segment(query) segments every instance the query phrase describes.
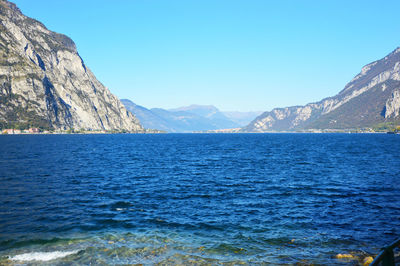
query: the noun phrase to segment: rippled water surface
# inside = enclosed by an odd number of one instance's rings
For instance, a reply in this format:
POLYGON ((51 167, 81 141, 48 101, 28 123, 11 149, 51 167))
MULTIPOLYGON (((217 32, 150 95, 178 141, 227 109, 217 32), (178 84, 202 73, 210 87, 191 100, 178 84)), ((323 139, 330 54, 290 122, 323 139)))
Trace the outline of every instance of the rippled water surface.
POLYGON ((358 264, 357 260, 339 260, 334 257, 339 253, 353 254, 360 259, 369 254, 373 254, 400 235, 400 135, 372 134, 181 134, 127 135, 42 135, 0 136, 0 264, 132 264, 159 265, 192 264, 196 265, 281 264, 358 264))

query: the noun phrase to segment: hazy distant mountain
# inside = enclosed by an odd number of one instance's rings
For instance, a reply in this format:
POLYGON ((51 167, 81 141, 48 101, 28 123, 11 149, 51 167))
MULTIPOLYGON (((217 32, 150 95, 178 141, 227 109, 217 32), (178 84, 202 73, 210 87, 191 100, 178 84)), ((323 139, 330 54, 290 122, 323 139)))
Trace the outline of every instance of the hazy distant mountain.
POLYGON ((209 105, 192 105, 173 109, 168 110, 175 113, 188 113, 196 115, 200 117, 207 118, 209 122, 210 127, 206 129, 201 130, 219 129, 236 128, 241 126, 229 118, 223 113, 218 110, 215 106, 209 105))
POLYGON ((171 125, 172 132, 186 132, 201 131, 205 130, 221 128, 220 126, 215 124, 212 120, 206 117, 201 116, 194 113, 182 111, 171 111, 158 108, 155 108, 150 110, 163 118, 169 123, 170 127, 171 125))
POLYGON ((16 128, 39 127, 45 129, 65 130, 71 129, 104 130, 125 130, 133 132, 144 131, 133 115, 127 111, 117 97, 98 81, 79 55, 73 41, 66 36, 49 30, 40 22, 23 15, 16 5, 4 0, 0 0, 0 128, 16 128))
POLYGON ((215 107, 213 106, 209 106, 195 105, 167 110, 159 108, 148 109, 144 107, 135 104, 129 100, 125 99, 121 99, 126 108, 134 114, 145 128, 164 130, 168 132, 188 132, 212 130, 232 128, 237 128, 241 126, 226 116, 215 107))
POLYGON ((238 124, 243 127, 247 125, 263 112, 262 111, 244 112, 234 111, 230 111, 228 112, 223 112, 224 115, 234 122, 238 124))
POLYGON ((167 109, 172 112, 187 112, 191 113, 204 117, 210 117, 220 112, 215 106, 211 105, 198 105, 194 104, 192 105, 176 108, 171 109, 167 109))
POLYGON ((400 123, 400 48, 398 48, 382 59, 369 64, 363 67, 360 73, 356 76, 346 85, 344 89, 335 96, 327 98, 315 103, 311 103, 304 106, 297 106, 282 108, 276 108, 271 111, 263 113, 242 130, 246 132, 258 132, 292 130, 317 129, 352 129, 364 127, 371 127, 383 122, 391 122, 400 123))

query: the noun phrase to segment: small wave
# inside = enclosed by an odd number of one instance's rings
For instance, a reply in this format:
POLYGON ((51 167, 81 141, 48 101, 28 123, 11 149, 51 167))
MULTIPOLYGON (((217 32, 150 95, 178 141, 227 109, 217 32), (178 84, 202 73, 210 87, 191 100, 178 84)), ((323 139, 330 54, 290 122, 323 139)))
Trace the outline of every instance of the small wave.
POLYGON ((131 207, 134 205, 130 202, 124 201, 119 201, 115 202, 110 205, 112 209, 121 208, 126 208, 131 207))
POLYGON ((81 250, 75 250, 73 251, 63 251, 43 252, 35 252, 19 254, 9 258, 10 260, 15 261, 48 261, 65 257, 71 255, 76 254, 81 250))

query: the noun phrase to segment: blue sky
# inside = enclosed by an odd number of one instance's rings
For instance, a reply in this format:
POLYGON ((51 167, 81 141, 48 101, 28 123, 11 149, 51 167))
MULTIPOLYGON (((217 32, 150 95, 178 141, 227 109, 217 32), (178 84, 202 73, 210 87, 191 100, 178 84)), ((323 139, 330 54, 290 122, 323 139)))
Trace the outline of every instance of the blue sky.
POLYGON ((24 14, 39 20, 51 30, 65 34, 72 38, 86 64, 101 82, 120 98, 126 98, 146 107, 172 108, 192 104, 212 104, 222 110, 250 111, 255 110, 265 111, 277 107, 306 104, 338 93, 360 70, 362 66, 383 57, 400 45, 400 1, 336 0, 279 0, 273 1, 241 0, 130 0, 14 0, 24 14))

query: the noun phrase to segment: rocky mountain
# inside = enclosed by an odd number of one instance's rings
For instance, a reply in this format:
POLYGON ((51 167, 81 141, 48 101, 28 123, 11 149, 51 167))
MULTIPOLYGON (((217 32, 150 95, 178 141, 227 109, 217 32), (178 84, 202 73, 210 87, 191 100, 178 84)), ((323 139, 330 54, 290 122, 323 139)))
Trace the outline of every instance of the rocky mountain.
POLYGON ((372 127, 380 123, 387 123, 389 122, 400 123, 400 48, 397 48, 387 56, 377 61, 371 63, 363 67, 360 73, 353 78, 337 95, 327 98, 315 103, 311 103, 304 106, 297 106, 282 108, 277 108, 262 114, 243 129, 244 132, 292 131, 300 130, 323 129, 351 129, 368 127, 372 127))
POLYGON ((199 105, 193 105, 169 110, 158 108, 147 109, 147 108, 137 105, 129 100, 125 99, 121 100, 128 110, 134 114, 140 121, 143 126, 147 128, 162 130, 169 132, 174 132, 185 133, 189 132, 213 130, 232 128, 237 128, 241 126, 234 122, 213 106, 199 105))
POLYGON ((110 91, 98 81, 79 55, 73 41, 67 36, 50 31, 41 23, 23 15, 16 5, 5 0, 0 0, 0 127, 39 127, 45 129, 65 130, 70 129, 103 130, 126 130, 132 132, 144 131, 138 121, 110 91))

